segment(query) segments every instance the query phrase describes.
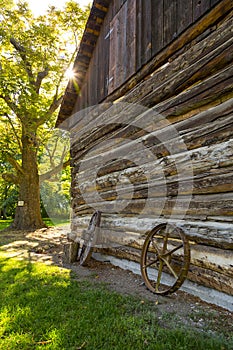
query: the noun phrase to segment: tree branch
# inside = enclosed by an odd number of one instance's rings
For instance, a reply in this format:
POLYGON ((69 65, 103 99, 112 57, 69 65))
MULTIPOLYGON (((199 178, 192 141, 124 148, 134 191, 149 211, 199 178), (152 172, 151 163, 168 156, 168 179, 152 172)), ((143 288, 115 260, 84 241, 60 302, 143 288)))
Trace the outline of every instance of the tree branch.
POLYGON ((21 118, 18 113, 18 109, 17 106, 8 96, 0 95, 0 98, 3 99, 8 106, 17 116, 21 121, 21 118))
POLYGON ((34 87, 35 85, 35 81, 33 76, 32 69, 30 62, 27 59, 26 53, 26 49, 12 37, 11 39, 10 37, 10 42, 14 47, 19 54, 21 58, 25 65, 25 68, 30 82, 34 87))
POLYGON ((63 95, 59 98, 57 100, 56 95, 55 95, 53 99, 53 101, 50 106, 48 111, 44 116, 40 117, 37 121, 37 126, 39 126, 43 124, 47 119, 48 121, 49 116, 51 116, 59 107, 60 106, 63 99, 63 95))
POLYGON ((20 149, 22 152, 22 145, 20 140, 17 134, 16 130, 12 121, 10 117, 6 112, 5 115, 7 118, 12 128, 13 132, 15 136, 20 149))
POLYGON ((37 78, 35 83, 36 93, 39 94, 39 92, 43 79, 48 75, 49 71, 48 66, 44 71, 40 72, 37 74, 37 78))
POLYGON ((50 106, 49 110, 49 114, 51 114, 51 115, 58 109, 61 104, 63 99, 63 95, 59 98, 57 98, 55 97, 51 105, 50 106))
POLYGON ((23 170, 19 163, 13 158, 8 154, 6 152, 6 158, 8 162, 12 165, 17 172, 17 173, 24 174, 23 170))
POLYGON ((58 165, 49 171, 45 173, 40 175, 40 181, 41 183, 46 180, 50 180, 53 176, 60 172, 61 170, 66 168, 66 167, 70 165, 70 159, 63 163, 62 161, 59 165, 58 165))
POLYGON ((13 183, 16 185, 20 184, 19 183, 19 178, 15 175, 11 173, 3 173, 2 176, 3 179, 8 182, 13 183))

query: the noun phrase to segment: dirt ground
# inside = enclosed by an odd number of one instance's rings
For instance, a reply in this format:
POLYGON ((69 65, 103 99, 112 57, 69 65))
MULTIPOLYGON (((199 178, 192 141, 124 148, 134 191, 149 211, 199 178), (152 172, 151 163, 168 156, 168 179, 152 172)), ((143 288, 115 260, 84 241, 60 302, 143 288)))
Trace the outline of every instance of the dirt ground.
POLYGON ((0 231, 0 239, 1 249, 8 257, 24 257, 34 261, 38 261, 50 264, 54 264, 72 270, 74 275, 77 280, 87 280, 94 284, 104 283, 108 289, 126 295, 137 297, 141 304, 148 300, 151 304, 152 309, 157 313, 162 324, 170 327, 180 325, 185 325, 202 330, 208 331, 209 333, 222 332, 226 335, 233 336, 233 313, 214 305, 205 303, 198 298, 181 291, 178 291, 169 296, 164 297, 155 295, 146 289, 141 277, 129 271, 121 269, 112 265, 108 262, 100 262, 92 259, 86 267, 80 266, 78 262, 71 264, 64 263, 63 244, 67 242, 67 238, 68 227, 60 227, 37 230, 33 232, 13 231, 0 231))

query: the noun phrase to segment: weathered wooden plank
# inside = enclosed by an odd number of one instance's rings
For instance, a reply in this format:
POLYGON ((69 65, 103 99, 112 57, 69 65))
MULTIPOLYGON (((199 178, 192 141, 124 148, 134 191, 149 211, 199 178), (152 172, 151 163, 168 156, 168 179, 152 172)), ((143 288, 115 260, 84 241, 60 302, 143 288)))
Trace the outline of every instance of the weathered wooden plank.
POLYGON ((164 30, 163 28, 164 36, 164 46, 166 46, 168 44, 177 37, 177 11, 176 0, 171 1, 169 0, 164 0, 164 30))
POLYGON ((233 98, 231 98, 226 101, 218 105, 212 107, 208 109, 194 115, 187 119, 176 124, 176 128, 178 132, 182 132, 182 130, 186 130, 195 128, 199 125, 203 125, 203 126, 209 123, 213 122, 219 118, 223 118, 227 117, 232 114, 233 108, 233 98))
POLYGON ((212 288, 221 292, 226 293, 232 296, 233 292, 233 290, 232 279, 229 279, 229 277, 225 276, 221 273, 218 273, 211 270, 198 267, 191 265, 189 269, 188 278, 192 281, 197 283, 209 287, 207 288, 212 288))
POLYGON ((136 70, 140 69, 140 68, 142 65, 141 61, 142 61, 141 53, 142 49, 142 39, 141 41, 142 35, 142 30, 143 32, 142 25, 142 0, 137 0, 136 3, 136 70))
MULTIPOLYGON (((83 85, 81 92, 82 95, 84 96, 87 90, 87 85, 85 85, 87 84, 83 85)), ((85 99, 81 99, 83 100, 80 100, 79 107, 80 108, 82 109, 84 104, 85 99)))
POLYGON ((193 21, 195 21, 199 18, 207 11, 210 9, 211 3, 210 5, 210 0, 193 0, 193 21))
POLYGON ((102 28, 99 38, 99 39, 102 43, 102 47, 98 45, 96 49, 98 52, 97 57, 98 55, 98 65, 97 69, 98 75, 97 80, 98 78, 98 85, 97 83, 98 89, 97 95, 98 101, 100 101, 105 97, 104 92, 106 76, 106 70, 105 65, 109 66, 108 65, 108 55, 105 54, 108 53, 106 42, 104 39, 104 33, 103 29, 105 28, 102 28), (104 68, 103 65, 103 60, 105 63, 104 68), (103 66, 103 70, 102 68, 103 66))
POLYGON ((142 36, 140 40, 141 40, 141 63, 142 65, 146 63, 151 57, 152 39, 151 35, 152 31, 151 24, 151 0, 147 0, 146 2, 144 1, 141 2, 142 12, 142 19, 141 23, 142 29, 142 36))
POLYGON ((121 85, 124 80, 125 74, 125 64, 126 44, 127 22, 127 7, 123 6, 120 10, 117 15, 117 41, 113 44, 118 46, 117 50, 115 78, 114 89, 115 89, 121 85))
POLYGON ((211 0, 211 5, 212 7, 217 4, 217 3, 221 1, 222 0, 211 0))
POLYGON ((152 56, 153 56, 159 52, 164 46, 164 34, 163 30, 164 26, 163 2, 163 0, 159 1, 154 1, 153 4, 151 11, 152 33, 151 32, 152 40, 152 56))
POLYGON ((69 263, 69 264, 74 262, 77 261, 78 250, 79 248, 79 243, 77 242, 69 242, 63 245, 63 263, 69 263))
POLYGON ((110 25, 110 29, 109 33, 110 37, 110 43, 109 62, 109 68, 108 87, 108 94, 112 92, 113 91, 115 87, 117 60, 118 54, 119 56, 118 49, 118 44, 117 46, 118 41, 119 25, 119 20, 118 16, 115 16, 111 22, 110 25))
POLYGON ((127 2, 126 15, 126 19, 127 23, 126 28, 126 38, 125 51, 124 58, 125 56, 124 62, 125 72, 123 82, 128 79, 131 75, 135 73, 136 69, 136 2, 133 0, 128 0, 127 2))
MULTIPOLYGON (((93 104, 93 94, 92 96, 93 86, 95 84, 90 84, 90 79, 88 79, 87 87, 88 89, 88 104, 91 105, 93 104)), ((90 78, 92 74, 93 70, 93 65, 94 64, 90 65, 88 70, 87 72, 87 76, 90 78)), ((82 98, 82 105, 84 108, 84 98, 82 98)), ((95 94, 97 93, 95 92, 94 92, 95 94)))
POLYGON ((116 16, 120 9, 123 1, 121 0, 114 0, 113 3, 113 14, 112 12, 113 17, 116 16))
POLYGON ((224 250, 214 247, 207 246, 205 245, 191 244, 191 263, 196 266, 214 271, 229 277, 229 278, 233 278, 233 271, 232 267, 233 255, 233 251, 229 250, 224 250))
POLYGON ((110 22, 111 14, 109 11, 106 16, 106 19, 105 24, 103 28, 103 37, 102 42, 103 40, 102 58, 101 63, 102 61, 102 66, 100 71, 100 75, 102 73, 104 81, 102 86, 99 87, 103 89, 103 95, 101 99, 101 101, 107 96, 108 92, 108 86, 110 67, 109 69, 110 59, 110 28, 110 22))
POLYGON ((193 16, 192 1, 190 0, 177 0, 177 34, 179 34, 185 30, 193 21, 193 16))
POLYGON ((99 84, 98 80, 99 76, 99 72, 98 65, 99 65, 98 58, 98 50, 96 50, 94 56, 93 54, 94 61, 93 59, 93 64, 92 68, 91 77, 92 78, 91 81, 92 90, 91 101, 91 105, 95 105, 98 100, 99 93, 98 84, 99 84))
POLYGON ((119 87, 128 77, 134 73, 136 68, 135 65, 136 60, 135 47, 135 42, 136 38, 135 34, 136 28, 136 8, 134 0, 129 0, 122 5, 110 24, 110 45, 109 80, 108 93, 109 93, 119 87))

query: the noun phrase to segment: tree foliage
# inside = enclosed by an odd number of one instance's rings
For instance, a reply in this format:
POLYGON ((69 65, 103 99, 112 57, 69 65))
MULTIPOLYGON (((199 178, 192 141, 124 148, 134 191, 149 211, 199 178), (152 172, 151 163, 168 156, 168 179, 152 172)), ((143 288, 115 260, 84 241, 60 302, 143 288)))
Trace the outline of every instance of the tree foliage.
MULTIPOLYGON (((67 83, 66 71, 70 66, 78 50, 78 44, 85 26, 89 9, 83 11, 75 1, 66 2, 64 12, 51 5, 44 16, 34 17, 27 3, 22 1, 17 3, 7 0, 1 0, 0 29, 0 54, 1 58, 0 67, 0 126, 4 131, 1 141, 1 152, 0 157, 2 165, 8 164, 3 175, 4 180, 16 184, 19 189, 19 199, 25 203, 24 209, 20 208, 15 223, 15 228, 27 228, 41 226, 42 222, 37 210, 32 207, 38 207, 38 198, 39 174, 38 161, 49 138, 63 97, 64 89, 67 83), (31 191, 36 199, 30 198, 31 191)), ((47 169, 47 174, 41 174, 41 179, 48 179, 50 175, 54 175, 56 171, 47 169)), ((65 160, 63 156, 58 164, 54 165, 57 170, 61 169, 65 160)))

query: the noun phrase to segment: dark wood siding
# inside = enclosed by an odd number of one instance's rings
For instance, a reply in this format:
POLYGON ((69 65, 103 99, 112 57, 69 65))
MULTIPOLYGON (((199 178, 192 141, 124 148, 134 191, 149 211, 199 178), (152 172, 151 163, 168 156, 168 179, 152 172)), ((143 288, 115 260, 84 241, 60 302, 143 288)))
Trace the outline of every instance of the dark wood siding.
POLYGON ((135 46, 136 34, 136 21, 135 0, 129 0, 123 4, 119 11, 114 17, 110 24, 110 30, 109 34, 110 40, 109 72, 108 81, 108 94, 112 92, 131 76, 135 72, 136 68, 135 66, 136 62, 135 46))
POLYGON ((211 5, 211 1, 209 0, 193 0, 193 21, 195 21, 200 17, 209 9, 211 5))
POLYGON ((86 98, 86 103, 80 101, 79 106, 88 106, 97 104, 103 101, 106 97, 123 84, 153 58, 157 54, 174 40, 193 23, 210 10, 218 1, 214 0, 113 0, 111 3, 97 42, 97 47, 91 60, 85 81, 88 92, 80 94, 79 99, 86 98))
POLYGON ((152 17, 152 56, 153 56, 159 52, 163 47, 164 43, 164 34, 163 30, 164 24, 164 17, 163 12, 164 14, 163 7, 163 1, 155 1, 152 7, 151 15, 152 17))
POLYGON ((193 9, 192 7, 193 5, 191 1, 179 0, 177 0, 177 35, 178 35, 188 27, 193 21, 193 9))

